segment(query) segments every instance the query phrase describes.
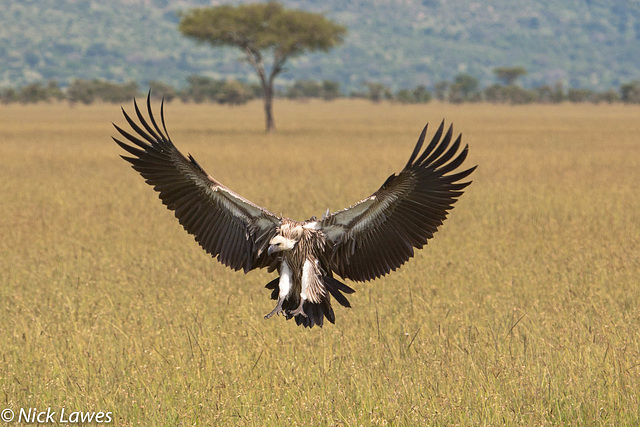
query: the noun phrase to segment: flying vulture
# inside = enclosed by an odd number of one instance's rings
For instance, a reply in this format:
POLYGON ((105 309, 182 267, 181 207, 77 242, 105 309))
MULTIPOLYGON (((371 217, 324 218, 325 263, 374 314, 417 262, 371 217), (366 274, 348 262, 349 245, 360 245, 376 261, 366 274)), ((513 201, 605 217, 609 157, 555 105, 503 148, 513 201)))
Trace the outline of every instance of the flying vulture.
POLYGON ((407 163, 400 173, 391 175, 375 193, 350 207, 333 213, 326 212, 320 219, 314 217, 302 222, 279 216, 253 203, 225 186, 207 173, 191 155, 185 157, 171 141, 165 125, 163 101, 160 110, 160 127, 151 110, 151 98, 147 97, 148 120, 144 117, 134 99, 136 122, 122 109, 133 134, 113 124, 124 140, 112 139, 131 156, 122 156, 159 194, 160 199, 175 215, 186 231, 191 234, 203 249, 228 267, 246 273, 257 268, 267 268, 269 272, 277 270, 280 275, 265 286, 272 291, 271 298, 278 302, 265 319, 279 313, 305 327, 322 326, 325 316, 330 323, 336 322, 331 303, 332 295, 340 305, 351 307, 345 295, 355 291, 333 275, 360 282, 375 279, 396 270, 414 255, 414 248, 421 249, 437 230, 469 182, 460 182, 472 173, 475 167, 459 170, 468 153, 468 145, 459 152, 461 135, 454 140, 452 126, 444 133, 444 121, 438 128, 426 148, 422 150, 427 130, 425 126, 407 163))

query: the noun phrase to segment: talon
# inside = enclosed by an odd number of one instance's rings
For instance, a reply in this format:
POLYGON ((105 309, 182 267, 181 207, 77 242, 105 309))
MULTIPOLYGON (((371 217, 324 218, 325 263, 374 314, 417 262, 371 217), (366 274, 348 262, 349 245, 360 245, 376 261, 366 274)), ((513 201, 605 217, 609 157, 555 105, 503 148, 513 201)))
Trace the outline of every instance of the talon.
POLYGON ((269 319, 270 318, 274 315, 278 314, 278 315, 283 312, 282 306, 283 304, 284 298, 279 298, 276 306, 271 312, 264 316, 265 319, 269 319))
POLYGON ((292 317, 295 317, 296 315, 300 315, 304 317, 308 317, 306 313, 304 312, 302 308, 298 308, 296 309, 288 312, 288 315, 292 317))
POLYGON ((303 308, 305 300, 301 299, 299 304, 297 308, 296 309, 291 311, 287 311, 287 315, 291 317, 295 317, 296 315, 300 315, 304 317, 308 317, 306 313, 304 312, 303 308))

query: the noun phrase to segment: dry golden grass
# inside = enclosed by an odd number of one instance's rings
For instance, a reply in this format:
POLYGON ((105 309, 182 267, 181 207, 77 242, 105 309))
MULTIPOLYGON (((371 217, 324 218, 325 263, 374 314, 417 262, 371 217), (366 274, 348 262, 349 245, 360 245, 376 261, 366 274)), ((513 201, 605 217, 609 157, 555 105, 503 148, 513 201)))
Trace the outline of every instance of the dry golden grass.
POLYGON ((445 105, 407 106, 346 101, 327 103, 276 102, 277 134, 265 136, 260 103, 234 108, 172 104, 165 106, 169 131, 179 148, 192 153, 208 172, 238 192, 277 213, 300 219, 345 207, 376 190, 386 177, 403 166, 425 121, 452 120, 470 146, 469 164, 479 164, 471 185, 431 244, 398 272, 369 284, 353 284, 352 309, 336 308, 337 324, 308 331, 280 318, 262 319, 273 306, 262 286, 270 279, 266 272, 232 273, 207 256, 181 228, 142 179, 119 158, 110 122, 125 123, 114 105, 69 108, 65 105, 0 106, 0 122, 0 410, 26 408, 112 412, 115 425, 378 425, 499 425, 638 425, 640 421, 640 139, 640 108, 627 106, 537 106, 445 105))

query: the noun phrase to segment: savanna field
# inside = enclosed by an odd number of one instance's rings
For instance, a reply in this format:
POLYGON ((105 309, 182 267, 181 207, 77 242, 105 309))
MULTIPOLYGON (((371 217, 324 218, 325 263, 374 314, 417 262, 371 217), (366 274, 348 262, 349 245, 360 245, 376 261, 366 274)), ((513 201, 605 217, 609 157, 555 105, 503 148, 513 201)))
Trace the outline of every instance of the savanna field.
POLYGON ((274 306, 264 285, 276 274, 232 272, 208 256, 182 228, 142 178, 120 159, 111 122, 127 126, 117 105, 70 106, 63 104, 0 107, 0 409, 24 409, 111 412, 114 425, 636 425, 640 424, 640 107, 619 105, 504 106, 431 104, 415 106, 347 100, 305 103, 276 100, 276 134, 264 134, 261 103, 236 106, 165 104, 168 131, 179 149, 192 153, 207 172, 240 194, 278 214, 301 220, 345 207, 374 192, 390 174, 403 168, 426 121, 431 122, 429 137, 444 117, 471 147, 467 165, 479 164, 471 184, 431 243, 399 271, 373 283, 346 283, 355 288, 349 310, 334 303, 337 324, 309 330, 281 317, 263 318, 274 306))

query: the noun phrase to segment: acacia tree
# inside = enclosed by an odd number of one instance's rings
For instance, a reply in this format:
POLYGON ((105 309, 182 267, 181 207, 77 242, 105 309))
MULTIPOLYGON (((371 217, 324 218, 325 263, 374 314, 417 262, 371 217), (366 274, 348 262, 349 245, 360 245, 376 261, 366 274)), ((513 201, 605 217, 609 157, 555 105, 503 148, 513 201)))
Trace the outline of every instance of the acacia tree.
POLYGON ((272 106, 274 91, 274 79, 282 71, 286 61, 305 52, 320 50, 325 52, 342 42, 347 29, 330 21, 322 15, 298 10, 287 10, 280 3, 269 2, 258 4, 245 4, 234 6, 226 5, 193 9, 182 15, 179 25, 181 33, 202 43, 208 43, 214 47, 231 46, 241 48, 247 60, 257 73, 263 90, 266 129, 269 133, 275 129, 272 106), (266 55, 273 55, 269 61, 265 61, 266 55))
POLYGON ((492 70, 498 79, 504 82, 506 86, 510 86, 514 85, 515 81, 520 77, 527 74, 527 70, 522 67, 499 67, 492 70))

